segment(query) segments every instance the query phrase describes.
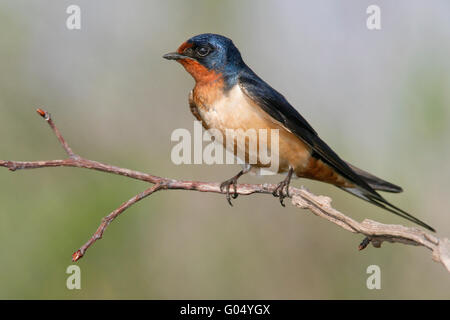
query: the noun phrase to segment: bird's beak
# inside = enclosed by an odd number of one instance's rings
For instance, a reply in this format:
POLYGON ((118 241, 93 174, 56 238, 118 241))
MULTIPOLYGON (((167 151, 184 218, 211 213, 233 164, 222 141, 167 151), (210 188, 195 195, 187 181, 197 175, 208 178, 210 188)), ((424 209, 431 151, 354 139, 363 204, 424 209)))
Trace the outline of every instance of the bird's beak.
POLYGON ((172 53, 168 53, 164 55, 163 54, 163 58, 167 59, 168 60, 177 60, 186 58, 187 57, 183 55, 176 52, 170 52, 172 53))

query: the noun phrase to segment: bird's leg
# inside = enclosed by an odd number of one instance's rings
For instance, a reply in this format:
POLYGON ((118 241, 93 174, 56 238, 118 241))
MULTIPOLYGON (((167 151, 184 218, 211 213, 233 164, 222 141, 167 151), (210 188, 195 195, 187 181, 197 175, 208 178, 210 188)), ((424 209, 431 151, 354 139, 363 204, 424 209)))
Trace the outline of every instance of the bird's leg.
POLYGON ((290 197, 289 191, 289 187, 293 172, 294 171, 292 167, 290 167, 290 168, 287 175, 285 179, 278 184, 276 188, 273 192, 274 197, 279 197, 280 202, 283 207, 285 206, 284 202, 284 198, 289 197, 290 197), (286 191, 283 190, 286 189, 286 191))
POLYGON ((220 189, 222 192, 226 189, 226 198, 229 204, 232 206, 231 197, 235 200, 238 196, 237 189, 237 181, 239 178, 250 170, 250 166, 246 166, 246 167, 233 177, 225 181, 220 185, 220 189), (234 189, 234 193, 230 196, 230 186, 233 185, 234 189))

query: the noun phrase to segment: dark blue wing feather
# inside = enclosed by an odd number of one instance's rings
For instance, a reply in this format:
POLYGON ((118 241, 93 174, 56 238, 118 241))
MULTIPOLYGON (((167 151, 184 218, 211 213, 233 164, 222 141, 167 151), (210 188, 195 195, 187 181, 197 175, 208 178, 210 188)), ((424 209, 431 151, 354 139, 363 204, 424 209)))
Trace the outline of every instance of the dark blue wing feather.
POLYGON ((378 194, 357 174, 319 137, 317 133, 311 126, 283 96, 267 84, 252 71, 247 69, 240 74, 238 82, 245 93, 254 101, 267 113, 311 147, 314 155, 329 165, 347 179, 373 194, 378 194))
POLYGON ((246 67, 240 73, 238 79, 238 84, 246 95, 260 106, 264 111, 312 148, 312 156, 320 159, 356 186, 353 188, 342 188, 345 190, 375 205, 383 208, 395 214, 420 225, 432 231, 436 231, 425 223, 406 212, 393 205, 386 200, 378 193, 325 143, 311 126, 289 103, 282 95, 271 87, 254 73, 250 68, 246 67))

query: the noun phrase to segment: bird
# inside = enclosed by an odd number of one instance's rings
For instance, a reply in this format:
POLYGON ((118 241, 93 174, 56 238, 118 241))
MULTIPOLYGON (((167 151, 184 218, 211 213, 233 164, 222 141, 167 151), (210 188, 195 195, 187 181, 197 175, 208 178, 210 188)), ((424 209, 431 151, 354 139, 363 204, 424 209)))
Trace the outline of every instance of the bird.
MULTIPOLYGON (((205 129, 214 129, 224 133, 228 130, 269 129, 277 129, 279 133, 278 169, 276 173, 287 175, 272 192, 284 207, 283 199, 289 196, 289 187, 292 177, 311 179, 331 184, 359 198, 434 232, 434 228, 403 210, 388 202, 378 191, 397 193, 403 192, 402 188, 354 166, 340 158, 337 153, 322 140, 314 129, 298 111, 288 102, 286 98, 257 75, 243 60, 240 52, 230 38, 217 34, 205 33, 194 36, 182 43, 176 51, 165 54, 162 58, 178 61, 195 80, 195 86, 189 94, 189 104, 191 112, 202 124, 205 129)), ((242 170, 231 178, 224 181, 220 186, 221 191, 225 193, 229 204, 232 205, 231 198, 237 199, 237 181, 243 175, 251 171, 256 172, 265 166, 258 160, 254 163, 248 163, 249 152, 247 149, 242 170), (235 192, 229 193, 232 185, 235 192)), ((234 146, 231 151, 236 155, 237 150, 234 146)))

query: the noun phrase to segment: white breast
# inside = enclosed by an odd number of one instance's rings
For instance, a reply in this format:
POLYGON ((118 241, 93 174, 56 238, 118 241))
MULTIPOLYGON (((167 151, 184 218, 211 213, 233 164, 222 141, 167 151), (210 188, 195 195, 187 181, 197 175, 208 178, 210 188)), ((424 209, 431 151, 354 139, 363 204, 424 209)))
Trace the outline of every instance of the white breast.
MULTIPOLYGON (((268 130, 277 129, 279 133, 279 139, 277 142, 279 146, 279 154, 282 155, 279 159, 280 168, 278 172, 284 172, 291 166, 296 168, 305 164, 310 155, 310 150, 302 141, 264 111, 245 94, 237 84, 229 91, 218 98, 209 105, 201 105, 197 102, 197 110, 202 120, 208 128, 220 130, 224 138, 227 137, 227 129, 235 130, 235 139, 245 141, 245 133, 251 129, 256 130, 258 150, 262 148, 271 150, 270 134, 262 132, 268 139, 260 139, 260 129, 264 129, 268 130)), ((246 149, 245 154, 250 150, 246 149)), ((257 157, 259 163, 259 154, 257 157)))
POLYGON ((256 129, 262 125, 260 122, 265 118, 259 109, 252 105, 250 100, 242 91, 239 85, 237 85, 229 91, 211 105, 206 106, 198 109, 201 115, 208 127, 217 129, 223 131, 226 129, 241 129, 246 130, 251 128, 256 129))

